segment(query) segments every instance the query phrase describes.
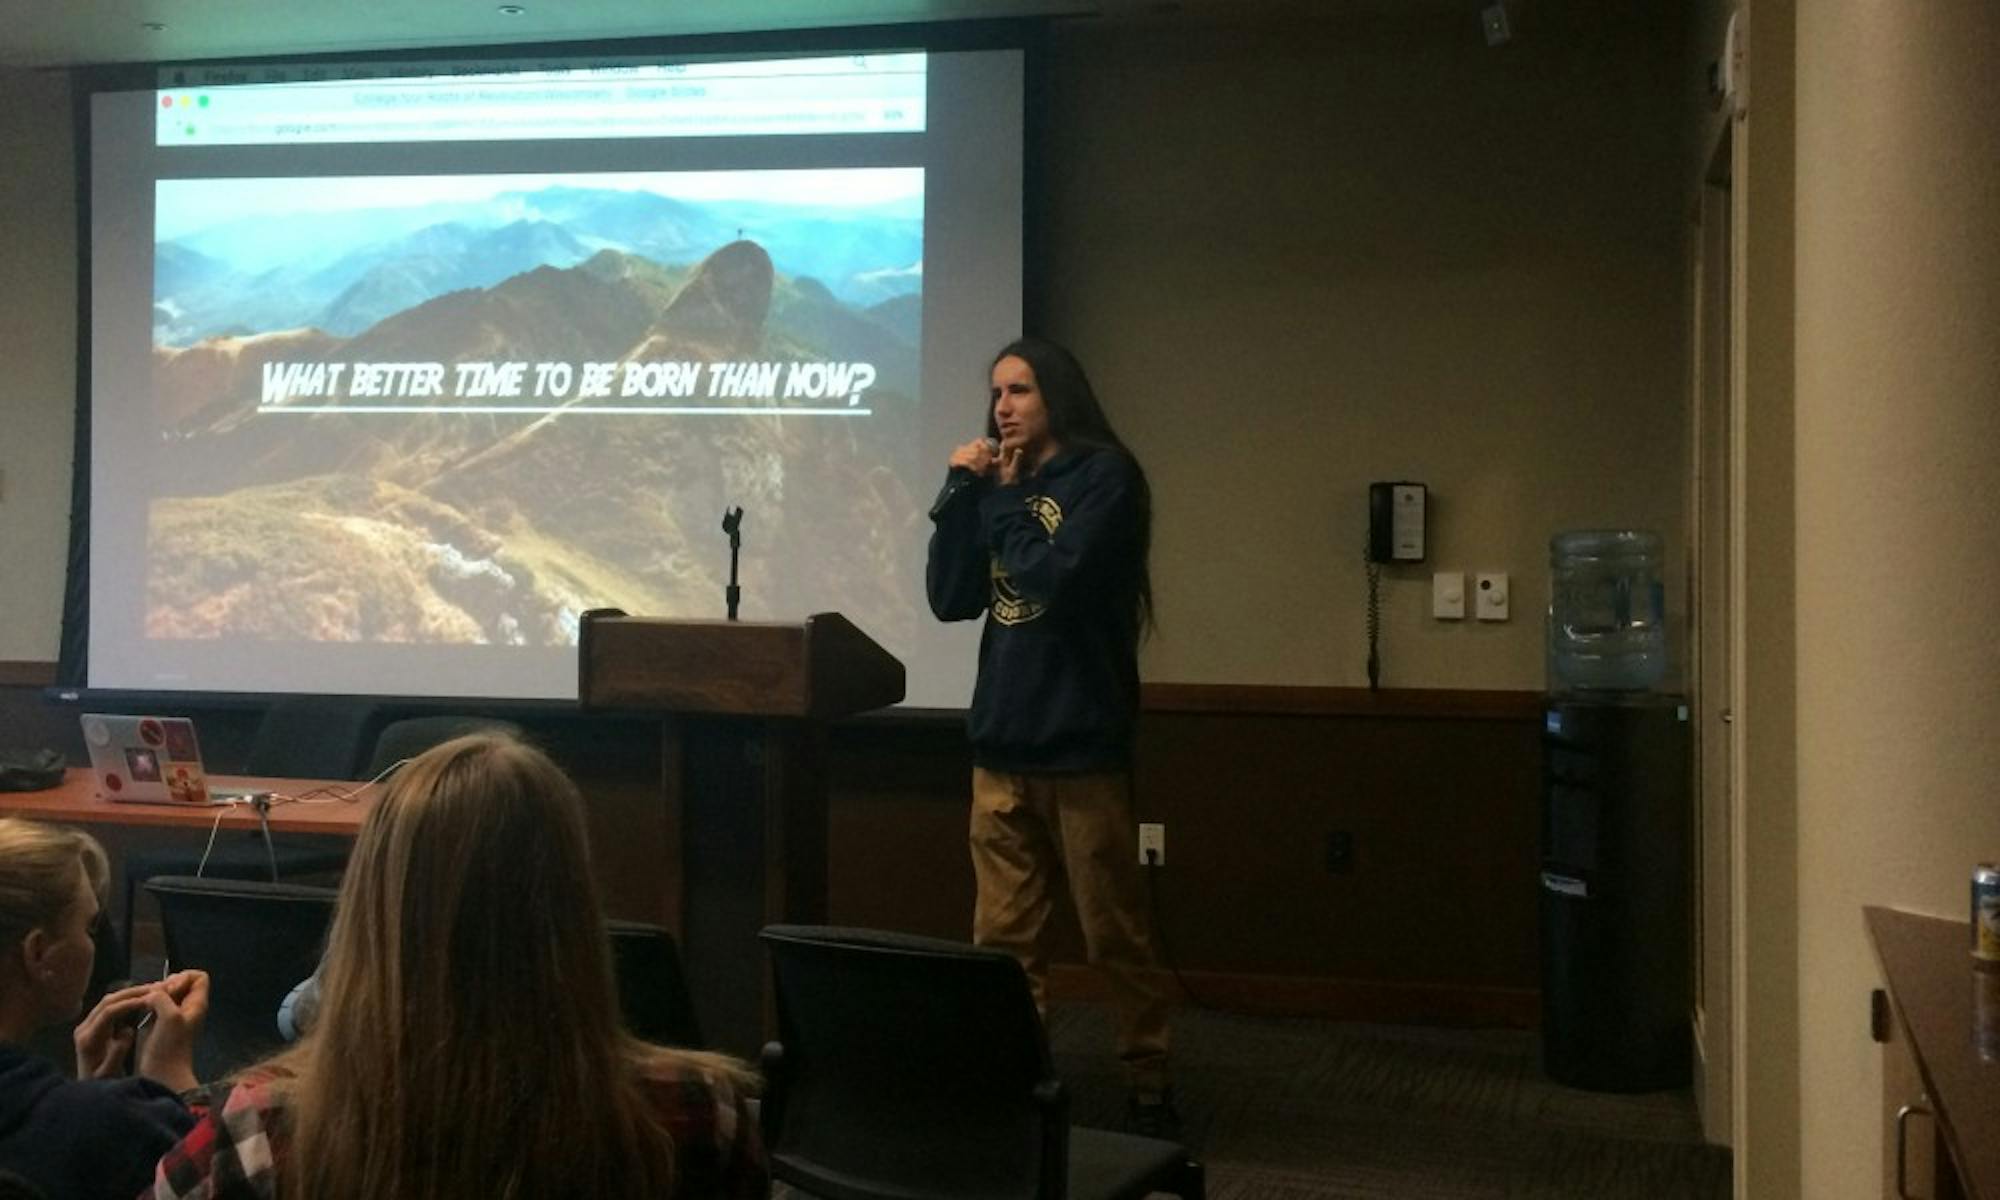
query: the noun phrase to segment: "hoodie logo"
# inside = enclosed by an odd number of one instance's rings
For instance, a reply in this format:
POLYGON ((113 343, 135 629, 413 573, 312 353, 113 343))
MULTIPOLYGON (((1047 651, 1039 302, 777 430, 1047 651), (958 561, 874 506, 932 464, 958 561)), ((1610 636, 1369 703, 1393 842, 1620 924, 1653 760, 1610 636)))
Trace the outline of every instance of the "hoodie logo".
MULTIPOLYGON (((995 555, 989 562, 992 587, 991 614, 998 623, 1005 625, 1017 625, 1040 617, 1045 611, 1045 605, 1021 595, 995 555)), ((1045 495, 1037 495, 1027 500, 1027 505, 1052 537, 1062 522, 1062 512, 1058 502, 1045 495)))

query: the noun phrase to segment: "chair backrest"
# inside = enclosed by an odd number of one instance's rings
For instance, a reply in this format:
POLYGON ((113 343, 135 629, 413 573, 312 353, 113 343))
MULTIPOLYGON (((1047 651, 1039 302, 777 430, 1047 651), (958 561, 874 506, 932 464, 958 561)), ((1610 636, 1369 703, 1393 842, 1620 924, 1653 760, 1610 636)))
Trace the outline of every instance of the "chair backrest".
POLYGON ((11 1171, 0 1170, 0 1200, 47 1200, 46 1194, 37 1186, 25 1178, 11 1171))
POLYGON ((399 761, 412 758, 449 740, 472 733, 496 732, 519 736, 523 732, 517 724, 503 719, 464 715, 445 714, 413 717, 392 721, 383 727, 375 740, 373 752, 362 774, 362 778, 372 778, 399 761))
POLYGON ((247 1065, 283 1047, 275 1015, 288 992, 316 969, 322 953, 337 894, 331 889, 291 884, 167 875, 148 880, 145 885, 159 905, 168 964, 175 969, 200 968, 211 976, 210 1011, 195 1052, 196 1075, 206 1082, 247 1065))
POLYGON ((354 780, 373 747, 376 706, 366 701, 333 697, 278 697, 263 714, 243 771, 248 775, 334 780, 354 780))
POLYGON ((638 1038, 659 1044, 687 1048, 701 1048, 704 1044, 678 947, 670 932, 659 926, 623 920, 606 920, 621 1007, 628 1029, 638 1038))
POLYGON ((780 1039, 766 1050, 767 1088, 763 1117, 774 1176, 809 1191, 846 1196, 1027 1197, 1060 1192, 1065 1164, 1066 1109, 1024 971, 1009 954, 963 944, 886 932, 774 925, 761 932, 773 965, 780 1039))

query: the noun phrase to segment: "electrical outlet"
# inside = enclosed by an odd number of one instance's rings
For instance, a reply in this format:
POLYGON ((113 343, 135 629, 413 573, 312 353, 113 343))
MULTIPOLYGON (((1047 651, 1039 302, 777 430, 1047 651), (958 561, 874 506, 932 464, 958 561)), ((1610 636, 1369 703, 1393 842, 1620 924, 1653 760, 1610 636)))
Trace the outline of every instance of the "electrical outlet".
POLYGON ((1328 873, 1343 874, 1351 872, 1353 865, 1353 835, 1346 831, 1332 831, 1327 836, 1325 846, 1325 868, 1328 873))
POLYGON ((1163 866, 1165 861, 1165 828, 1163 823, 1140 823, 1139 828, 1138 845, 1140 865, 1163 866))

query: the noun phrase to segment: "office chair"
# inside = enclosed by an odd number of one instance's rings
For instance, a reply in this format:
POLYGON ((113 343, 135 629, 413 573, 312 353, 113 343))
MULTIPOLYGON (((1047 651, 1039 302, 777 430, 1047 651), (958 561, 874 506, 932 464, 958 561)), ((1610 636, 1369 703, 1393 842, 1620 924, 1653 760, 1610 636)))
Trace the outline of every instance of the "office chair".
POLYGON ((0 1200, 48 1200, 46 1194, 38 1187, 23 1177, 11 1171, 0 1170, 0 1200))
POLYGON ((210 1011, 194 1050, 197 1078, 209 1082, 271 1054, 283 1046, 275 1015, 288 992, 315 969, 320 960, 337 893, 333 889, 269 882, 180 876, 151 878, 144 885, 160 906, 168 964, 173 969, 200 968, 211 975, 210 1011))
MULTIPOLYGON (((146 880, 159 876, 194 875, 226 879, 279 881, 342 871, 351 847, 350 839, 335 836, 273 835, 267 845, 262 831, 230 831, 215 838, 204 862, 203 850, 184 847, 135 848, 124 856, 125 899, 122 932, 127 953, 122 968, 129 977, 137 896, 146 880)), ((353 781, 367 749, 372 744, 376 707, 367 703, 301 696, 277 698, 264 713, 243 771, 252 776, 353 781)))
POLYGON ((376 705, 363 701, 301 696, 277 698, 265 712, 246 762, 245 774, 307 779, 350 780, 358 778, 366 749, 372 746, 380 714, 376 705))
POLYGON ((880 931, 773 925, 759 934, 771 954, 780 1038, 764 1049, 766 1088, 761 1117, 773 1178, 807 1194, 846 1200, 905 1200, 912 1196, 990 1200, 1127 1200, 1158 1192, 1202 1200, 1205 1171, 1179 1143, 1069 1126, 1065 1088, 1054 1075, 1041 1022, 1020 963, 1003 951, 880 931))
POLYGON ((391 721, 380 730, 365 768, 365 778, 374 778, 398 762, 413 758, 442 743, 467 734, 490 732, 520 737, 523 731, 517 724, 503 719, 461 715, 427 715, 391 721))
POLYGON ((700 1048, 705 1046, 677 945, 671 933, 662 927, 633 921, 606 920, 621 1009, 629 1032, 645 1041, 684 1048, 700 1048))
MULTIPOLYGON (((660 926, 608 918, 606 923, 621 1011, 628 1031, 645 1042, 685 1048, 701 1048, 704 1044, 676 943, 670 932, 660 926)), ((319 977, 311 973, 299 979, 288 996, 301 1012, 308 1012, 318 1004, 319 977)), ((304 1017, 278 1017, 280 1039, 290 1043, 310 1027, 304 1017)))

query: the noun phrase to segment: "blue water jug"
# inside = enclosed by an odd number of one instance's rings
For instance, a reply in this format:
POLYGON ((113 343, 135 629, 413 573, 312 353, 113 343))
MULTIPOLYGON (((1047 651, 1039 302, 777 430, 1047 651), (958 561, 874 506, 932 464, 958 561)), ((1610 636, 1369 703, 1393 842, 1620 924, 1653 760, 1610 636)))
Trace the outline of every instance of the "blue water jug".
POLYGON ((1660 571, 1662 539, 1656 532, 1625 530, 1584 530, 1559 533, 1551 539, 1552 586, 1548 623, 1548 663, 1552 693, 1648 691, 1658 688, 1666 673, 1664 594, 1660 571))

